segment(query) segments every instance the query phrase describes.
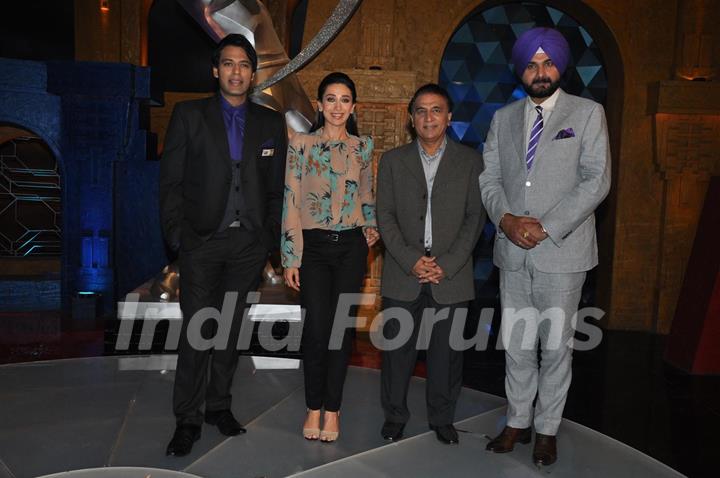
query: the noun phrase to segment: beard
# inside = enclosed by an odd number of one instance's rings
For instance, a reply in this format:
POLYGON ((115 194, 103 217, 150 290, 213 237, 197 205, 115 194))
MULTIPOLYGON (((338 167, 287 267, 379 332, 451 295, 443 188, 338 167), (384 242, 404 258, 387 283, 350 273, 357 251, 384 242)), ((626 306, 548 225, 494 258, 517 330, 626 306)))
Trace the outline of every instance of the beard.
POLYGON ((537 78, 530 84, 523 83, 523 88, 528 95, 533 98, 546 98, 552 95, 560 87, 560 79, 554 82, 548 77, 540 77, 542 78, 537 78))

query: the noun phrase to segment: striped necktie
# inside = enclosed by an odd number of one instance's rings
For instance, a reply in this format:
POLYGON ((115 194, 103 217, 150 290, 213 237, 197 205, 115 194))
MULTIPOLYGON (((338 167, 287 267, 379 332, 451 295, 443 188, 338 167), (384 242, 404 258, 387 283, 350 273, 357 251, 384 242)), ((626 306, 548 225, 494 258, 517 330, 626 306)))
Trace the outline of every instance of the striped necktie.
POLYGON ((535 109, 538 113, 531 129, 526 158, 526 164, 528 172, 531 169, 539 141, 543 128, 542 106, 536 106, 535 109))

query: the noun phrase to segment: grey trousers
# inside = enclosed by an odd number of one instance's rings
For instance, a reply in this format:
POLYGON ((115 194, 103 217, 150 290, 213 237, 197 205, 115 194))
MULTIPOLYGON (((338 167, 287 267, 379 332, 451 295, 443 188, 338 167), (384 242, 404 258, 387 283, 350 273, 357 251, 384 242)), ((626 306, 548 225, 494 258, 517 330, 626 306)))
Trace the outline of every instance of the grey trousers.
POLYGON ((500 270, 501 305, 503 309, 502 324, 502 339, 506 352, 506 376, 505 387, 508 400, 507 425, 516 428, 528 428, 533 422, 536 432, 547 435, 557 435, 571 380, 572 343, 574 334, 572 319, 577 311, 586 272, 568 273, 546 273, 536 270, 529 254, 525 266, 517 271, 500 270), (537 394, 537 400, 534 411, 532 404, 537 394), (540 347, 540 361, 538 364, 538 347, 540 347))

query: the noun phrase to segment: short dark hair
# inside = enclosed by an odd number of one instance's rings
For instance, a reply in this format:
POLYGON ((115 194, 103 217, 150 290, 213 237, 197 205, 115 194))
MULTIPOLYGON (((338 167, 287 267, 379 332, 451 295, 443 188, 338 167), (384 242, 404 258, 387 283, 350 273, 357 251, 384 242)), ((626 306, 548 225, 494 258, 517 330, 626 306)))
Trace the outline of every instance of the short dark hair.
MULTIPOLYGON (((333 72, 324 77, 318 86, 317 97, 317 101, 322 101, 322 98, 328 86, 335 84, 341 84, 345 86, 350 90, 353 104, 357 102, 357 97, 356 88, 354 82, 347 74, 340 72, 333 72)), ((346 124, 346 129, 348 133, 355 136, 359 136, 357 124, 354 115, 350 115, 346 124)), ((315 131, 324 126, 325 122, 324 116, 322 112, 318 111, 315 123, 312 125, 310 132, 315 131)))
POLYGON ((440 96, 444 98, 447 104, 449 112, 452 112, 454 106, 453 102, 448 93, 445 89, 437 84, 433 83, 429 83, 422 86, 416 91, 408 105, 408 112, 413 115, 415 103, 420 96, 424 94, 435 94, 440 96))
POLYGON ((251 63, 253 72, 256 72, 258 63, 256 50, 247 38, 240 34, 235 34, 233 33, 226 36, 220 41, 213 52, 211 59, 212 66, 216 68, 218 67, 222 50, 228 46, 234 46, 243 48, 251 63))

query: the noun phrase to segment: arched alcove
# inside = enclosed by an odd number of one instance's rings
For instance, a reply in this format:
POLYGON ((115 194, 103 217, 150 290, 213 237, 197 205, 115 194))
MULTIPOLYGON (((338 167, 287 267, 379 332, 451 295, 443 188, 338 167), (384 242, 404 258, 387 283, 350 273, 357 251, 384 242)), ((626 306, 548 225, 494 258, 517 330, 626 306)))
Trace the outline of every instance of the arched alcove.
POLYGON ((531 28, 538 26, 557 28, 566 38, 570 46, 572 62, 564 75, 563 89, 567 92, 605 104, 607 95, 607 81, 603 56, 592 36, 568 14, 555 8, 535 2, 513 2, 487 7, 483 5, 470 14, 458 27, 445 48, 440 71, 440 84, 448 90, 456 105, 451 124, 450 135, 455 139, 480 150, 487 133, 492 117, 496 110, 526 95, 514 72, 511 56, 512 47, 519 35, 531 28))
POLYGON ((0 277, 4 285, 1 290, 9 289, 7 294, 3 293, 3 302, 6 310, 58 310, 61 305, 61 281, 63 242, 62 233, 63 227, 61 166, 56 154, 41 136, 21 126, 7 123, 0 123, 0 265, 0 277))

